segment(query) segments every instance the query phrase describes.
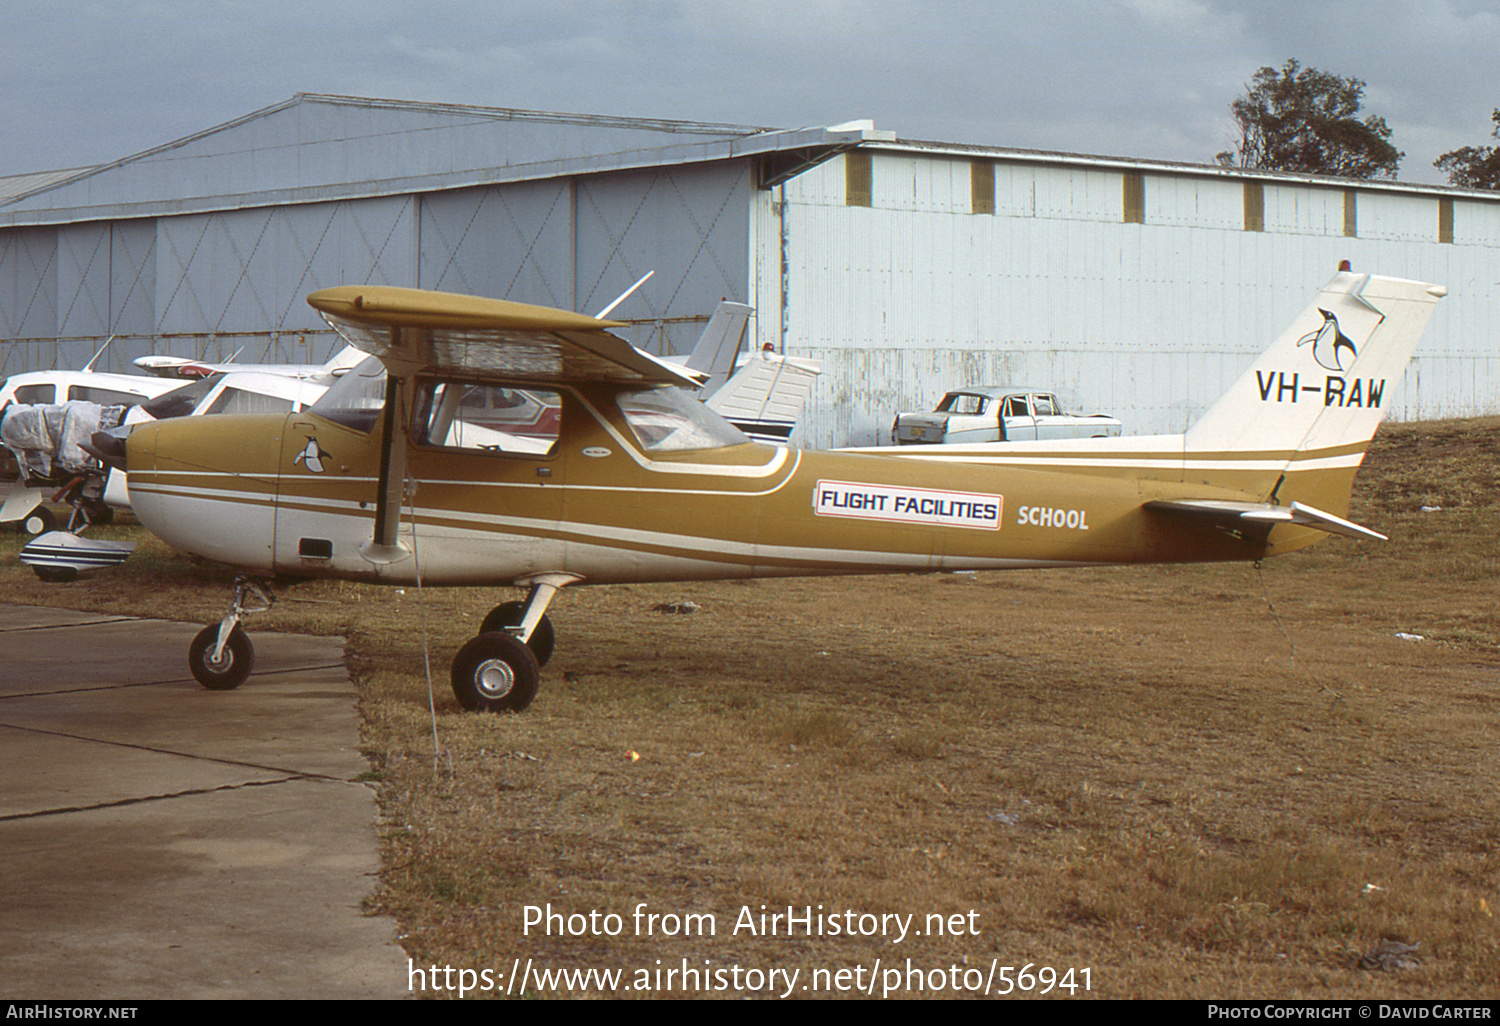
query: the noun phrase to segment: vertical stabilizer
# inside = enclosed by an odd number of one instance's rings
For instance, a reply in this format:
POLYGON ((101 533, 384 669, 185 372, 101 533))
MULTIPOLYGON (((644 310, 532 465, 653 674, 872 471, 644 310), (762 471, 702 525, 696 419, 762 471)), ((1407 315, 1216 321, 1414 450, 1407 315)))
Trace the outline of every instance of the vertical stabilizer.
POLYGON ((1446 288, 1415 281, 1339 272, 1313 302, 1185 436, 1186 454, 1258 454, 1265 460, 1306 465, 1311 459, 1355 456, 1355 466, 1387 410, 1391 392, 1400 378, 1437 300, 1446 294, 1446 288))
POLYGON ((725 300, 720 302, 686 361, 685 367, 706 377, 699 396, 704 400, 723 385, 733 372, 749 317, 754 311, 754 307, 725 300))

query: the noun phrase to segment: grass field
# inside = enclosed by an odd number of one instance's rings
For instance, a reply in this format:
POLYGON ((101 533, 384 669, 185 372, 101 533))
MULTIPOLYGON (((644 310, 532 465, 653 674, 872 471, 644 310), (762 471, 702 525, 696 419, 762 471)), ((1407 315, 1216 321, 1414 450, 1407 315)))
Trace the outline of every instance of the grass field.
MULTIPOLYGON (((447 685, 448 662, 501 592, 303 584, 249 627, 346 635, 383 813, 385 872, 369 908, 393 916, 416 963, 509 974, 513 966, 624 970, 620 996, 724 993, 735 981, 765 991, 809 996, 872 984, 876 993, 955 995, 1008 965, 1013 987, 1114 998, 1500 997, 1500 628, 1495 619, 1500 552, 1500 420, 1388 426, 1378 438, 1359 480, 1351 517, 1393 536, 1386 545, 1335 540, 1263 565, 566 589, 551 608, 559 645, 530 711, 500 718, 460 713, 447 685), (1416 945, 1405 968, 1360 968, 1360 959, 1383 941, 1416 945), (763 935, 760 916, 809 909, 814 929, 763 935), (423 634, 431 651, 437 718, 429 718, 423 634), (652 610, 679 598, 701 607, 688 616, 652 610), (526 930, 527 906, 561 917, 526 930)), ((4 599, 208 622, 223 615, 229 574, 146 541, 125 567, 66 585, 41 585, 15 563, 15 536, 4 540, 4 599)))

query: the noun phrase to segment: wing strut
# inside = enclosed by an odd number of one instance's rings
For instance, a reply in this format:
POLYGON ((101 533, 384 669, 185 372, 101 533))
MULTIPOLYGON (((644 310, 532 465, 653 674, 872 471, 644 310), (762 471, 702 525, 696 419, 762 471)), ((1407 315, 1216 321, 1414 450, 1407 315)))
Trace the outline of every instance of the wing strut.
POLYGON ((400 409, 403 386, 402 377, 388 371, 383 412, 381 452, 374 533, 371 540, 360 547, 359 552, 367 561, 379 565, 397 563, 411 554, 398 540, 400 509, 404 485, 408 419, 400 409))

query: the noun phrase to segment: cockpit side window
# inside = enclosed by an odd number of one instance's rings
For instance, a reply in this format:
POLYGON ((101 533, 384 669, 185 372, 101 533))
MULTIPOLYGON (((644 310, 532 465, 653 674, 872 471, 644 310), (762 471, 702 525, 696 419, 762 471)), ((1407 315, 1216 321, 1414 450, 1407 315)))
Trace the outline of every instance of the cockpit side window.
POLYGON ((143 397, 134 393, 110 389, 89 385, 73 385, 69 390, 69 399, 77 401, 87 401, 102 405, 134 405, 143 402, 143 397))
POLYGON ((456 381, 427 381, 419 385, 411 438, 420 445, 514 455, 543 456, 550 454, 559 437, 562 405, 560 393, 550 390, 456 381))

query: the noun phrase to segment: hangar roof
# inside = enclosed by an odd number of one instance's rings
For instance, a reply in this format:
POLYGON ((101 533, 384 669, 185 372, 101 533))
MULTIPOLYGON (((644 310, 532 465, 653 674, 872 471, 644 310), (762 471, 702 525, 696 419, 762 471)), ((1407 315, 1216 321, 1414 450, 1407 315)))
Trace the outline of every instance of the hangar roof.
POLYGON ((38 172, 0 177, 0 207, 18 198, 47 188, 52 185, 90 170, 92 168, 75 168, 54 171, 38 172))
POLYGON ((286 101, 173 142, 100 166, 0 178, 0 227, 179 214, 401 194, 636 168, 757 157, 761 187, 773 185, 855 146, 1022 162, 1275 180, 1417 192, 1457 193, 1494 200, 1496 194, 1396 182, 1353 180, 1204 165, 905 140, 866 121, 788 130, 727 124, 575 114, 300 93, 286 101))
POLYGON ((871 122, 788 130, 735 125, 572 114, 299 93, 287 101, 159 147, 97 167, 0 179, 0 225, 54 224, 97 219, 153 216, 427 191, 620 169, 770 155, 767 167, 789 173, 863 142, 894 141, 894 133, 876 131, 871 122))

